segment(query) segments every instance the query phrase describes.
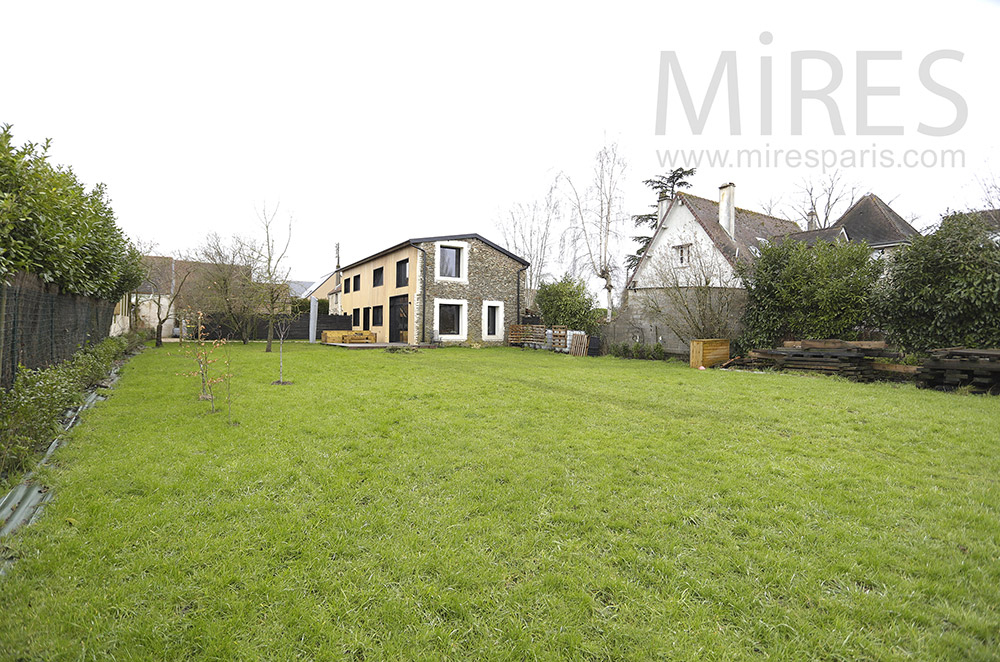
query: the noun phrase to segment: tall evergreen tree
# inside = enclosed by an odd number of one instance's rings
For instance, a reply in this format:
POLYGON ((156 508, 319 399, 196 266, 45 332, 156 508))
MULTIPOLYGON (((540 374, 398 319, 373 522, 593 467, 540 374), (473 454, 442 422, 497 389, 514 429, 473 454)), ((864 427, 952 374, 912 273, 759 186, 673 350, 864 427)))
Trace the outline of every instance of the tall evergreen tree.
MULTIPOLYGON (((659 200, 673 197, 677 190, 692 187, 686 179, 695 175, 696 169, 678 167, 667 174, 644 180, 644 184, 650 187, 657 195, 657 203, 650 206, 653 211, 645 214, 633 215, 632 219, 635 227, 648 227, 654 231, 659 221, 657 210, 659 200)), ((640 244, 635 254, 626 256, 625 261, 626 270, 630 273, 634 271, 652 239, 652 235, 632 236, 631 239, 640 244)))

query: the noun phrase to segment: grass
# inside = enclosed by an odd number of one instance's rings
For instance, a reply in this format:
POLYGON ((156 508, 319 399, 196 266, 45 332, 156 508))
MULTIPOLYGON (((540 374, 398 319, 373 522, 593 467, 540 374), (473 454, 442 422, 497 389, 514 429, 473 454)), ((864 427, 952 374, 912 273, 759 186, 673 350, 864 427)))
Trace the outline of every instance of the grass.
POLYGON ((149 350, 129 363, 113 396, 86 415, 46 476, 57 494, 40 521, 7 543, 19 560, 0 584, 0 659, 224 660, 360 659, 822 659, 826 660, 997 659, 1000 654, 1000 451, 1000 400, 804 376, 692 370, 678 363, 579 358, 513 349, 440 349, 405 355, 292 344, 285 353, 287 386, 273 386, 278 360, 257 345, 233 348, 235 428, 197 399, 198 381, 178 374, 192 369, 174 350, 149 350))

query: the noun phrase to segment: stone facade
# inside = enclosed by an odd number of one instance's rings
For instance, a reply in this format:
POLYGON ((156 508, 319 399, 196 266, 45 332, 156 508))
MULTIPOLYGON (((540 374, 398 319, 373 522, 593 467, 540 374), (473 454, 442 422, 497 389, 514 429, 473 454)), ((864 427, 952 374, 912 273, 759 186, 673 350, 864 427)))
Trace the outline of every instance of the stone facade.
POLYGON ((416 295, 416 334, 424 333, 427 341, 449 344, 476 343, 500 345, 507 342, 510 325, 518 323, 518 302, 523 312, 526 299, 526 276, 521 263, 478 238, 472 237, 457 238, 419 243, 416 277, 421 284, 416 295), (443 335, 439 332, 439 310, 441 305, 461 305, 461 330, 459 334, 443 335), (458 249, 461 257, 459 278, 442 277, 439 268, 442 248, 458 249), (496 308, 496 336, 485 338, 486 310, 491 306, 496 308), (518 280, 520 280, 520 303, 518 299, 518 280), (426 259, 426 284, 423 277, 426 259))

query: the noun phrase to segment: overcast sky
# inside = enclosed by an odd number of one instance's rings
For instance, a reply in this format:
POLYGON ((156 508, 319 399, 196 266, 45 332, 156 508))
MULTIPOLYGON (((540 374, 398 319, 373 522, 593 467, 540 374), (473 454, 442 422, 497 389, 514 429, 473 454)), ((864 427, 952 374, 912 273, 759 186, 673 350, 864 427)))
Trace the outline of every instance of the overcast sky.
MULTIPOLYGON (((890 150, 897 160, 910 148, 927 162, 942 150, 962 150, 964 167, 840 167, 843 176, 876 193, 919 227, 931 225, 946 208, 965 208, 982 198, 976 177, 1000 177, 998 3, 967 0, 944 3, 668 3, 645 3, 267 3, 82 3, 4 2, 0 60, 4 63, 0 122, 12 124, 16 141, 53 139, 52 160, 72 167, 86 183, 106 182, 121 226, 131 237, 157 242, 161 254, 195 247, 208 231, 255 233, 255 207, 280 204, 280 218, 292 220, 291 277, 310 281, 333 269, 336 241, 345 264, 410 237, 473 232, 499 241, 495 222, 511 204, 540 197, 560 171, 584 181, 596 153, 606 141, 617 141, 628 161, 627 212, 640 214, 652 200, 640 181, 669 169, 661 160, 672 149, 890 150), (668 88, 665 132, 655 132, 661 52, 674 53, 698 109, 723 51, 733 51, 738 73, 740 135, 731 130, 725 80, 698 136, 693 133, 675 88, 668 88), (802 135, 794 135, 791 119, 792 52, 805 50, 829 54, 803 66, 804 88, 819 89, 831 79, 830 58, 843 68, 843 81, 830 95, 844 125, 844 135, 834 135, 827 106, 817 100, 804 101, 802 135), (868 86, 900 89, 867 97, 869 126, 902 126, 903 135, 858 135, 858 51, 899 52, 868 63, 868 86), (761 130, 761 57, 769 57, 773 80, 771 133, 761 130), (965 124, 943 137, 922 136, 917 127, 954 125, 964 103, 968 110, 965 124), (918 76, 922 60, 941 50, 961 52, 962 59, 937 59, 930 67, 931 87, 918 76)), ((714 199, 722 182, 735 181, 737 206, 759 209, 764 200, 791 199, 801 181, 822 177, 822 168, 700 166, 691 192, 714 199)))

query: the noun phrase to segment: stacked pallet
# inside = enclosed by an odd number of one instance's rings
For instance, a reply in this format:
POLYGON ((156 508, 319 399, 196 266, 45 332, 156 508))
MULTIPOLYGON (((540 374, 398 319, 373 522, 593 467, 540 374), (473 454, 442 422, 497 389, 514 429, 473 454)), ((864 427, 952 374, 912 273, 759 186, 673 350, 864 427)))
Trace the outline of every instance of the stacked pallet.
POLYGON ((511 325, 509 332, 509 343, 512 345, 544 345, 546 342, 546 330, 544 325, 511 325))
POLYGON ((969 387, 973 393, 983 393, 1000 394, 1000 349, 979 350, 959 348, 950 348, 933 351, 931 358, 925 360, 917 372, 917 386, 923 388, 932 388, 944 391, 951 391, 961 387, 969 387))
POLYGON ((815 348, 783 348, 769 350, 758 350, 751 353, 751 358, 770 362, 773 367, 782 370, 806 370, 839 375, 860 382, 874 381, 874 371, 871 360, 866 358, 864 349, 851 347, 837 349, 815 348))

